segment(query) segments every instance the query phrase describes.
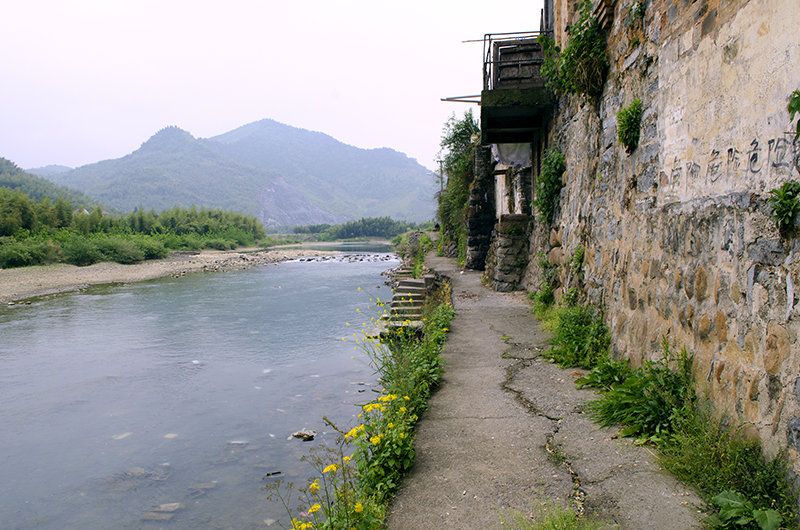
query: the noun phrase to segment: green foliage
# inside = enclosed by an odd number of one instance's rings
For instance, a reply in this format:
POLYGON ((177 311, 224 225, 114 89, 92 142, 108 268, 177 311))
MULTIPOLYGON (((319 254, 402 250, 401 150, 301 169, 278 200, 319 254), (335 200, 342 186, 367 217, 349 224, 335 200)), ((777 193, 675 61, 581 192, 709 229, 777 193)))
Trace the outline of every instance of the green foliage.
POLYGON ((543 159, 541 172, 536 185, 536 196, 533 202, 542 220, 547 223, 552 223, 554 214, 562 186, 562 176, 566 169, 565 158, 564 154, 556 149, 549 149, 545 154, 543 159))
POLYGON ((555 298, 554 291, 556 287, 558 266, 554 265, 551 266, 545 256, 539 255, 539 264, 542 275, 542 279, 537 290, 529 294, 529 298, 534 301, 533 312, 540 319, 544 318, 547 312, 555 302, 555 298))
POLYGON ((770 190, 771 197, 766 201, 772 206, 772 216, 776 226, 780 233, 785 236, 789 234, 794 228, 794 218, 797 212, 800 208, 800 183, 794 180, 790 180, 779 186, 781 187, 770 190))
POLYGON ((443 302, 427 311, 426 324, 421 336, 409 329, 400 328, 382 344, 371 340, 363 343, 384 388, 377 398, 363 405, 359 416, 361 423, 346 432, 326 419, 327 423, 342 435, 341 443, 332 462, 319 464, 320 475, 301 492, 305 499, 307 518, 293 518, 291 524, 295 529, 314 528, 338 529, 343 528, 373 529, 382 528, 386 506, 404 474, 411 468, 415 456, 414 447, 415 427, 420 415, 427 407, 427 398, 440 379, 442 368, 441 353, 454 312, 449 302, 450 288, 446 286, 433 297, 443 302))
POLYGON ((674 434, 659 445, 659 462, 680 480, 693 485, 704 500, 715 504, 713 498, 717 493, 727 490, 735 490, 758 510, 777 510, 789 527, 796 528, 797 511, 793 491, 787 477, 789 468, 783 454, 771 459, 765 455, 759 441, 745 438, 736 428, 723 418, 716 419, 707 408, 687 409, 674 423, 674 434))
POLYGON ((668 343, 664 340, 662 358, 657 361, 646 361, 642 367, 634 371, 620 384, 615 385, 598 399, 588 404, 588 409, 593 419, 603 426, 618 424, 623 425, 622 436, 637 436, 644 439, 656 440, 674 431, 674 423, 680 416, 682 410, 693 407, 696 399, 692 377, 692 357, 687 353, 685 348, 676 354, 670 350, 668 343), (670 365, 676 365, 677 371, 671 370, 670 365))
POLYGON ((585 251, 582 245, 578 245, 574 250, 566 264, 571 275, 580 279, 583 279, 583 268, 582 268, 585 255, 585 251))
POLYGON ((642 111, 641 100, 637 98, 627 107, 621 109, 617 115, 618 137, 619 142, 623 145, 628 153, 631 153, 638 145, 640 137, 640 130, 642 111))
POLYGON ((567 45, 563 51, 548 36, 540 36, 539 41, 544 51, 544 60, 541 70, 547 87, 557 93, 577 94, 589 99, 598 97, 602 92, 605 76, 608 66, 608 59, 605 51, 606 45, 605 37, 597 19, 591 16, 592 4, 589 0, 581 4, 581 11, 577 20, 569 29, 570 36, 567 45))
POLYGON ((104 235, 93 238, 93 243, 103 257, 103 261, 112 261, 124 264, 131 264, 140 262, 144 260, 144 252, 132 241, 128 238, 104 235))
MULTIPOLYGON (((800 90, 796 90, 791 94, 787 109, 789 112, 790 118, 790 122, 794 120, 797 113, 800 113, 800 90)), ((796 134, 800 136, 800 120, 798 120, 796 127, 796 134)))
POLYGON ((49 263, 55 262, 59 260, 59 245, 51 241, 45 241, 29 240, 19 241, 9 238, 0 238, 0 268, 10 268, 49 263))
POLYGON ((578 367, 590 369, 607 356, 610 343, 610 334, 602 319, 602 315, 589 306, 563 306, 558 308, 554 318, 555 324, 552 348, 543 355, 556 362, 563 367, 578 367))
POLYGON ((412 231, 399 235, 392 241, 398 254, 402 257, 404 261, 409 262, 412 268, 412 276, 415 278, 421 278, 427 252, 433 248, 433 243, 428 235, 423 232, 417 231, 412 231))
POLYGON ((475 143, 472 138, 480 132, 470 109, 460 121, 452 116, 445 125, 441 142, 442 151, 438 155, 447 178, 446 186, 438 195, 437 217, 439 221, 443 248, 455 247, 459 263, 463 265, 466 254, 466 224, 465 216, 469 193, 469 187, 474 177, 474 157, 475 143))
POLYGON ((307 234, 314 235, 316 240, 323 241, 371 237, 391 239, 407 231, 420 228, 421 224, 395 220, 389 217, 374 217, 370 218, 363 218, 358 220, 336 225, 324 224, 292 227, 295 234, 307 234))
POLYGON ((643 20, 646 12, 646 0, 637 0, 630 8, 630 13, 633 20, 643 20))
POLYGON ((0 156, 0 188, 5 188, 23 193, 34 201, 40 201, 48 197, 52 202, 62 199, 70 203, 90 208, 96 201, 76 190, 64 186, 60 186, 44 178, 39 177, 24 171, 12 162, 0 156))
POLYGON ((620 384, 625 382, 632 373, 632 369, 628 360, 617 360, 608 356, 605 358, 601 358, 597 364, 593 367, 588 374, 576 380, 576 385, 579 389, 585 387, 596 388, 602 391, 608 391, 620 384))
POLYGON ((159 213, 141 210, 119 217, 107 214, 98 205, 89 212, 79 208, 73 215, 73 206, 62 196, 53 203, 48 196, 36 202, 21 191, 0 188, 0 267, 15 267, 62 261, 78 265, 88 265, 105 259, 122 263, 136 263, 145 259, 165 258, 169 249, 185 249, 198 250, 204 248, 232 249, 238 246, 251 245, 265 236, 263 226, 255 218, 236 213, 210 209, 185 209, 175 208, 159 213))
POLYGON ((762 530, 778 530, 782 520, 780 514, 774 510, 760 510, 755 508, 751 502, 735 491, 726 490, 712 498, 712 503, 719 508, 719 512, 713 516, 708 521, 713 528, 758 528, 762 530))
POLYGON ((502 526, 520 530, 597 530, 613 528, 608 522, 590 517, 580 517, 573 511, 553 503, 545 503, 534 507, 530 514, 513 513, 511 522, 502 517, 502 526))
POLYGON ((463 119, 457 119, 453 114, 444 125, 440 144, 441 150, 438 155, 438 159, 448 177, 459 176, 463 177, 473 172, 473 159, 475 144, 472 138, 480 132, 477 122, 472 113, 472 108, 465 112, 463 119))
POLYGON ((103 254, 97 247, 92 240, 84 237, 74 237, 65 243, 63 247, 64 260, 68 263, 80 266, 86 266, 103 260, 103 254))

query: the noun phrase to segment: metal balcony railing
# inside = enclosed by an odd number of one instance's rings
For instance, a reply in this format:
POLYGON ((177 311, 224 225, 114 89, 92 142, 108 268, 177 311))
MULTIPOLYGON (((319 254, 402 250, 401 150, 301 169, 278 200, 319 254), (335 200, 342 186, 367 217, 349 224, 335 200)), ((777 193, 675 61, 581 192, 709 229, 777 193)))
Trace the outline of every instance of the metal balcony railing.
POLYGON ((543 86, 543 80, 540 75, 539 71, 543 61, 543 52, 538 40, 539 35, 552 35, 551 31, 530 31, 528 32, 519 32, 488 34, 484 35, 483 48, 484 63, 483 68, 483 90, 490 90, 508 88, 525 88, 543 86))

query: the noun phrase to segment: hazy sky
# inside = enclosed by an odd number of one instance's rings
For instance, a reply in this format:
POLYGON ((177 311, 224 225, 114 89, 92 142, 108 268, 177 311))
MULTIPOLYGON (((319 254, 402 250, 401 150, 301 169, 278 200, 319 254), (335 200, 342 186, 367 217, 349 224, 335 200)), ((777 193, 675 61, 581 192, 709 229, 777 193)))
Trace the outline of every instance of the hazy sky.
POLYGON ((176 125, 199 137, 210 137, 263 118, 325 133, 357 147, 392 147, 433 169, 443 123, 454 112, 461 116, 470 105, 440 102, 441 97, 479 94, 482 80, 482 44, 460 42, 483 37, 484 33, 537 30, 542 0, 439 0, 392 2, 377 0, 278 1, 262 0, 21 0, 4 2, 0 50, 0 155, 25 168, 54 164, 76 166, 126 155, 164 126, 176 125))

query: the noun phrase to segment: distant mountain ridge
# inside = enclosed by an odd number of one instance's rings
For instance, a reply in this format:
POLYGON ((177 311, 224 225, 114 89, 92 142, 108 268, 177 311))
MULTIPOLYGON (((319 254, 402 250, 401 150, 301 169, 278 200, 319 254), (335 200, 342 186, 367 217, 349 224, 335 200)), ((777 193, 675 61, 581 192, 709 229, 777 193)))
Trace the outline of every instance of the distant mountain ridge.
POLYGON ((385 216, 414 221, 423 221, 433 218, 434 181, 428 170, 405 155, 390 149, 362 149, 344 144, 325 134, 297 128, 266 119, 248 124, 213 138, 199 139, 177 127, 166 127, 144 142, 139 149, 119 159, 107 160, 66 171, 48 171, 48 178, 59 184, 81 190, 108 207, 128 212, 138 207, 161 210, 175 206, 202 206, 229 209, 255 215, 267 226, 328 223, 337 223, 356 218, 385 216))

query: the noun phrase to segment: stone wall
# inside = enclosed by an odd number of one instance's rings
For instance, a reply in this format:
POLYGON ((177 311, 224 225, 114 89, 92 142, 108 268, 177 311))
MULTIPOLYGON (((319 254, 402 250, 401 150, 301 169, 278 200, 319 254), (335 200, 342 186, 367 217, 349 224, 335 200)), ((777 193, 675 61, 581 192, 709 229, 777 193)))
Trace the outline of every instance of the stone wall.
POLYGON ((504 214, 495 227, 495 231, 486 261, 486 277, 495 291, 505 292, 517 290, 521 288, 525 270, 528 264, 528 234, 529 216, 524 214, 504 214))
MULTIPOLYGON (((536 225, 530 233, 529 265, 522 283, 529 289, 536 289, 540 272, 536 255, 546 254, 551 263, 562 265, 578 245, 585 249, 583 284, 585 297, 602 306, 618 352, 636 363, 659 356, 661 338, 694 352, 697 382, 722 411, 745 423, 750 434, 762 438, 772 452, 787 446, 798 471, 800 440, 800 324, 795 288, 800 280, 800 237, 781 238, 771 221, 767 191, 798 175, 800 164, 800 141, 791 134, 786 106, 791 91, 800 87, 800 42, 796 36, 800 7, 798 0, 649 0, 644 21, 630 15, 631 1, 617 0, 609 36, 610 72, 601 100, 595 104, 576 97, 561 97, 547 139, 566 154, 567 170, 553 227, 536 225), (616 113, 639 97, 644 110, 639 147, 629 155, 616 139, 616 113)), ((569 20, 570 0, 556 3, 557 21, 569 20)), ((499 231, 489 255, 496 264, 503 237, 499 231)), ((562 282, 566 282, 566 267, 562 267, 562 282)), ((490 279, 497 283, 497 266, 490 279)))
POLYGON ((475 176, 470 186, 466 214, 466 228, 467 234, 465 267, 469 269, 484 270, 495 221, 495 189, 493 171, 494 166, 489 146, 476 149, 475 158, 475 176))

